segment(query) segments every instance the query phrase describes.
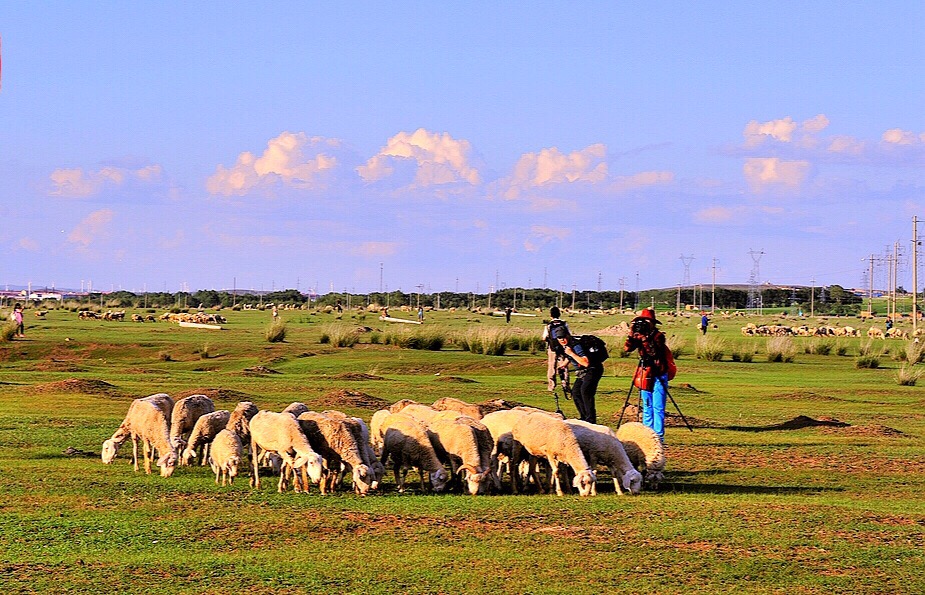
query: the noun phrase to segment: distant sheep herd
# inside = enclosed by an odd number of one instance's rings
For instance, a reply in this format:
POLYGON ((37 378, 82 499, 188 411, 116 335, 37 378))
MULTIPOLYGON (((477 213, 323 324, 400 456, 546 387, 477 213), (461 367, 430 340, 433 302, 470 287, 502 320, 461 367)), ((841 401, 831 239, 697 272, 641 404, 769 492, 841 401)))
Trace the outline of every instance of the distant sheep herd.
MULTIPOLYGON (((862 331, 850 326, 840 327, 824 326, 816 327, 802 326, 794 327, 783 325, 757 325, 750 323, 740 328, 743 336, 773 336, 836 337, 860 337, 862 331)), ((925 328, 918 329, 913 333, 895 327, 885 330, 872 326, 866 331, 869 338, 883 339, 887 338, 906 339, 925 336, 925 328)))
POLYGON ((652 430, 636 422, 625 423, 615 432, 607 426, 563 419, 560 415, 536 408, 511 405, 503 401, 483 416, 481 407, 454 398, 441 398, 431 406, 405 399, 374 413, 369 424, 338 411, 313 412, 304 403, 293 403, 280 412, 259 409, 252 402, 239 402, 233 411, 216 410, 211 398, 198 393, 175 401, 164 393, 133 400, 122 423, 102 446, 102 463, 112 464, 120 447, 131 438, 133 447, 132 462, 139 471, 139 443, 146 474, 156 465, 164 478, 172 475, 178 465, 210 464, 217 485, 230 485, 246 464, 250 469, 250 487, 261 488, 261 473, 278 475, 277 491, 308 492, 310 483, 316 484, 321 494, 336 492, 348 479, 354 492, 361 495, 380 490, 387 466, 391 464, 397 491, 404 492, 408 470, 417 470, 423 491, 477 494, 541 492, 555 491, 559 496, 574 490, 582 496, 596 495, 598 468, 608 470, 617 494, 638 494, 644 487, 655 490, 664 477, 665 455, 661 441, 652 430))

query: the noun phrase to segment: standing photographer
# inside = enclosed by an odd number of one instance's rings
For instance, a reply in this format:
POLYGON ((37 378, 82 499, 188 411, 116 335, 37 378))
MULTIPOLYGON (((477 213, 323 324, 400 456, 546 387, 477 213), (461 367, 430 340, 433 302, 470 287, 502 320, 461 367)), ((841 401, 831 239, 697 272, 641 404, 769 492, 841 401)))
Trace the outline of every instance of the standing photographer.
POLYGON ((577 378, 572 387, 571 396, 578 410, 580 419, 592 423, 596 423, 595 393, 600 379, 603 375, 604 368, 602 363, 589 359, 590 355, 570 333, 566 325, 556 327, 553 331, 554 336, 566 356, 578 369, 577 378))
POLYGON ((664 440, 664 425, 669 375, 669 358, 666 353, 667 347, 665 335, 654 326, 660 324, 652 309, 644 309, 640 315, 632 320, 631 331, 624 345, 624 351, 628 353, 638 349, 640 357, 640 362, 633 380, 635 386, 639 388, 643 410, 642 415, 642 423, 653 430, 664 440))
POLYGON ((557 377, 559 370, 559 360, 564 358, 564 354, 554 335, 554 330, 559 326, 563 326, 567 329, 567 323, 561 320, 561 313, 559 307, 553 306, 550 310, 551 321, 543 328, 542 339, 547 345, 547 369, 548 391, 555 392, 557 385, 557 377))

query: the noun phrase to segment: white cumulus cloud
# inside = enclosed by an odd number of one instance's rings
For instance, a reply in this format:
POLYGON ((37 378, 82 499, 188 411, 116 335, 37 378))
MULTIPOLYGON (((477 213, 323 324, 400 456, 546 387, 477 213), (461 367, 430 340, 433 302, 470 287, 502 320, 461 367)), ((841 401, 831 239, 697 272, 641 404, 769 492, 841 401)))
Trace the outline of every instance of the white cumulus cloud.
POLYGON ((472 148, 468 141, 455 139, 447 133, 434 133, 421 128, 412 133, 401 132, 388 139, 386 146, 356 170, 362 179, 368 182, 375 182, 389 179, 399 171, 410 167, 412 178, 409 184, 400 183, 415 188, 452 184, 478 185, 482 181, 480 171, 472 162, 472 148))
POLYGON ((809 173, 810 165, 809 161, 787 161, 776 158, 747 158, 743 167, 743 173, 747 182, 754 192, 763 192, 772 188, 797 189, 802 185, 809 173))
POLYGON ((137 169, 108 166, 95 170, 85 171, 81 168, 58 168, 49 175, 53 186, 49 193, 54 196, 71 197, 82 197, 95 196, 107 188, 123 186, 127 181, 137 181, 145 183, 151 183, 159 181, 162 175, 162 168, 158 165, 150 165, 137 169))
POLYGON ((563 241, 571 235, 572 231, 568 228, 543 225, 533 225, 530 229, 530 235, 524 242, 524 248, 529 252, 533 252, 537 251, 544 245, 554 241, 563 241))
POLYGON ((523 154, 515 166, 512 174, 506 182, 507 188, 503 194, 504 198, 511 199, 518 198, 523 191, 557 184, 582 183, 596 184, 605 181, 608 175, 608 166, 606 162, 606 146, 602 144, 594 144, 583 149, 565 154, 555 147, 545 148, 537 153, 523 154))
POLYGON ((268 142, 267 147, 259 157, 249 152, 241 153, 232 167, 228 168, 218 165, 214 174, 207 179, 206 186, 209 193, 229 196, 246 194, 255 188, 279 183, 291 187, 309 189, 325 186, 326 177, 339 163, 336 152, 342 149, 341 141, 320 137, 309 137, 304 133, 284 132, 268 142))
POLYGON ((101 235, 105 233, 114 216, 114 211, 104 208, 91 213, 77 224, 67 237, 68 241, 85 248, 96 241, 101 235))

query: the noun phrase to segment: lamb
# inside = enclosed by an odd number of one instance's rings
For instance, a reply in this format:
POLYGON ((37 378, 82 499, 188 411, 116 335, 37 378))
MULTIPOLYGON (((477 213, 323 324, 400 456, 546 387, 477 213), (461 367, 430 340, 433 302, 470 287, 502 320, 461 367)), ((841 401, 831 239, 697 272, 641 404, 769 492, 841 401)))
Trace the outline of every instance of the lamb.
POLYGON ((327 489, 335 490, 340 474, 342 464, 347 466, 353 470, 353 483, 355 491, 362 495, 367 494, 374 479, 373 471, 364 462, 355 434, 351 430, 345 417, 338 419, 314 412, 308 411, 299 415, 298 422, 313 448, 327 461, 327 476, 321 485, 323 495, 327 489))
MULTIPOLYGON (((133 409, 136 405, 136 401, 145 401, 151 403, 161 411, 169 421, 175 401, 165 393, 158 393, 142 399, 137 399, 131 403, 125 418, 111 438, 105 441, 102 446, 101 458, 104 464, 110 464, 114 459, 120 447, 132 434, 131 421, 133 417, 133 409)), ((135 451, 133 460, 137 471, 137 445, 135 445, 135 451)))
POLYGON ((663 472, 665 467, 666 459, 663 443, 654 430, 638 422, 628 422, 618 428, 616 435, 623 445, 628 456, 635 468, 642 470, 646 487, 650 489, 657 489, 658 485, 664 478, 663 472))
MULTIPOLYGON (((616 492, 622 495, 625 487, 631 494, 636 495, 641 491, 643 479, 642 475, 632 464, 622 444, 613 431, 607 426, 595 424, 580 420, 570 419, 565 421, 573 430, 581 448, 591 466, 602 465, 610 469, 616 492)), ((596 486, 592 493, 596 494, 596 486)))
POLYGON ((170 425, 170 438, 172 445, 179 451, 187 446, 187 440, 197 421, 203 414, 214 412, 215 408, 213 401, 205 395, 199 394, 194 394, 177 401, 173 408, 170 425))
POLYGON ((429 430, 437 437, 449 463, 454 478, 458 472, 464 474, 470 495, 486 492, 481 483, 490 477, 491 464, 490 459, 493 444, 490 438, 487 443, 479 438, 474 424, 478 424, 487 431, 486 426, 471 418, 463 416, 453 419, 445 417, 435 419, 430 425, 429 430))
POLYGON ((444 397, 434 402, 432 407, 439 411, 452 410, 457 411, 475 420, 479 420, 483 417, 481 409, 478 405, 473 404, 449 397, 444 397))
POLYGON ((422 489, 426 489, 424 481, 424 471, 428 472, 434 492, 441 492, 445 489, 448 478, 445 470, 438 458, 424 425, 416 419, 404 413, 394 413, 384 419, 382 423, 383 444, 381 458, 381 463, 385 466, 391 456, 393 463, 393 469, 399 492, 404 492, 405 478, 409 469, 415 466, 420 474, 422 489))
MULTIPOLYGON (((257 462, 258 448, 277 453, 288 467, 288 471, 296 471, 305 466, 312 481, 318 483, 322 478, 322 458, 312 448, 296 419, 287 413, 276 413, 269 411, 260 411, 249 421, 251 462, 257 462)), ((251 486, 260 489, 259 465, 252 463, 252 475, 251 486)), ((286 485, 288 472, 284 469, 280 476, 278 491, 282 493, 286 485)), ((300 487, 296 481, 296 490, 300 487)))
POLYGON ((549 463, 557 494, 561 496, 564 494, 558 472, 559 462, 569 465, 575 474, 573 485, 578 489, 581 496, 590 496, 595 488, 596 473, 588 464, 572 429, 565 421, 542 413, 528 413, 514 424, 512 431, 514 442, 513 458, 517 460, 520 449, 525 449, 533 456, 546 458, 549 463))
POLYGON ((232 484, 238 473, 238 467, 243 457, 243 447, 240 439, 236 433, 226 428, 220 430, 212 442, 208 461, 215 475, 216 485, 221 478, 221 485, 232 484))
POLYGON ((196 449, 202 446, 202 454, 201 461, 204 466, 208 459, 208 451, 212 442, 219 432, 227 427, 231 413, 227 410, 219 410, 201 416, 197 421, 190 435, 187 447, 182 451, 181 464, 186 465, 191 465, 196 456, 196 449))

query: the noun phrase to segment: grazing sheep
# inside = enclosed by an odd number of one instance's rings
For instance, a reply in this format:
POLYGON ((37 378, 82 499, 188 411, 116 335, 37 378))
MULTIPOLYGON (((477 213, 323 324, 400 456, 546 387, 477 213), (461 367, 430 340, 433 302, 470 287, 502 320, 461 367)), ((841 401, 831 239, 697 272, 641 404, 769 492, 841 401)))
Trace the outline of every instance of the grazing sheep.
MULTIPOLYGON (((482 418, 481 423, 485 425, 489 431, 493 442, 493 449, 491 455, 491 463, 500 484, 500 482, 506 469, 510 476, 513 493, 519 493, 518 480, 519 476, 515 472, 521 461, 512 459, 514 452, 513 426, 530 413, 522 409, 516 409, 502 410, 491 413, 482 418)), ((541 485, 537 477, 537 485, 541 485)))
POLYGON ((173 446, 179 451, 187 446, 187 440, 197 421, 202 415, 216 411, 212 399, 203 394, 194 394, 177 401, 173 408, 170 429, 170 439, 173 446))
POLYGON ((642 471, 646 487, 655 490, 664 478, 663 472, 666 464, 666 458, 663 443, 655 431, 638 422, 628 422, 618 428, 616 435, 623 445, 628 456, 634 467, 642 471))
POLYGON ((228 429, 221 429, 213 440, 208 461, 215 475, 216 485, 221 480, 221 485, 232 484, 238 473, 238 468, 243 456, 243 446, 237 434, 228 429))
POLYGON ((430 406, 419 404, 409 404, 402 408, 400 412, 415 418, 427 425, 429 425, 440 412, 430 406))
POLYGON ((322 494, 329 490, 335 490, 340 476, 342 465, 352 469, 354 490, 358 493, 365 496, 374 480, 373 472, 364 462, 355 434, 351 430, 345 416, 339 419, 310 411, 299 414, 298 420, 300 427, 307 437, 314 450, 320 454, 327 464, 326 476, 321 485, 322 494))
POLYGON ((310 410, 304 403, 300 402, 293 402, 285 408, 282 412, 291 414, 293 417, 297 418, 303 413, 310 411, 310 410))
MULTIPOLYGON (((580 420, 570 419, 565 421, 573 430, 581 448, 592 468, 598 465, 606 466, 611 472, 616 492, 622 495, 624 488, 634 495, 641 491, 643 479, 642 475, 632 464, 622 444, 613 431, 607 426, 595 424, 580 420)), ((596 486, 592 493, 596 494, 596 486)))
MULTIPOLYGON (((149 402, 159 409, 168 420, 169 423, 174 403, 171 397, 165 393, 159 393, 140 399, 136 399, 130 406, 125 418, 111 438, 105 441, 102 446, 101 458, 104 464, 110 464, 114 459, 120 447, 128 438, 132 437, 131 422, 133 415, 132 411, 138 401, 142 401, 149 402)), ((137 471, 137 447, 134 455, 133 462, 135 462, 137 471)))
POLYGON ((429 425, 429 431, 436 435, 443 450, 446 454, 446 462, 450 464, 452 475, 455 479, 458 473, 463 474, 467 482, 468 492, 472 495, 486 492, 487 480, 491 480, 491 454, 493 443, 488 432, 488 440, 480 439, 475 423, 487 432, 487 427, 476 420, 465 416, 453 418, 439 416, 429 425))
MULTIPOLYGON (((258 447, 266 451, 274 452, 280 456, 288 468, 281 473, 278 488, 279 493, 284 492, 288 477, 287 471, 295 473, 303 467, 306 467, 311 480, 317 483, 322 480, 322 458, 312 448, 296 419, 287 413, 277 413, 269 411, 260 411, 249 421, 251 461, 258 461, 258 447)), ((260 489, 259 465, 252 464, 252 475, 251 486, 260 489)), ((296 491, 300 489, 299 481, 295 481, 296 491)))
POLYGON ((326 410, 322 414, 333 419, 344 419, 355 438, 360 448, 360 453, 364 463, 369 467, 373 474, 373 480, 369 488, 373 490, 377 489, 384 475, 385 468, 381 463, 373 449, 370 439, 370 431, 365 422, 361 419, 357 417, 351 417, 341 412, 332 410, 326 410))
MULTIPOLYGON (((124 427, 129 430, 133 443, 133 460, 135 472, 139 470, 137 449, 139 440, 142 442, 145 472, 151 474, 151 463, 155 450, 159 456, 157 463, 162 477, 169 477, 174 471, 177 461, 177 452, 169 440, 170 414, 165 412, 167 404, 171 402, 170 397, 165 394, 158 394, 145 398, 134 400, 117 434, 124 435, 124 427)), ((103 445, 103 459, 111 461, 115 454, 114 438, 112 438, 103 445)))
POLYGON ((526 415, 515 423, 512 429, 512 436, 514 440, 514 459, 517 459, 521 448, 525 449, 533 456, 546 458, 551 468, 552 477, 558 496, 564 494, 558 472, 559 462, 564 463, 571 467, 575 475, 573 486, 578 488, 580 496, 589 496, 595 488, 596 473, 588 464, 572 429, 565 421, 542 413, 533 412, 526 415))
POLYGON ((374 449, 381 452, 383 435, 383 423, 386 418, 393 413, 387 409, 377 410, 372 416, 369 429, 370 433, 370 443, 374 449))
POLYGON ((242 441, 242 444, 249 444, 250 440, 249 421, 258 413, 259 409, 251 401, 242 401, 237 404, 236 408, 232 411, 227 425, 227 429, 234 431, 242 441))
POLYGON ((389 413, 396 413, 401 411, 405 406, 418 403, 410 399, 401 399, 388 407, 389 413))
POLYGON ((191 465, 196 456, 196 448, 202 447, 201 465, 205 465, 208 459, 208 452, 211 444, 219 432, 226 428, 231 415, 228 410, 219 410, 201 416, 197 421, 190 435, 187 447, 182 451, 181 460, 182 465, 191 465))
POLYGON ((877 327, 872 327, 868 328, 867 335, 870 338, 883 339, 885 338, 884 331, 877 327))
POLYGON ((403 413, 394 413, 384 419, 382 423, 383 444, 381 462, 385 466, 391 456, 393 463, 393 469, 399 492, 404 492, 406 472, 413 467, 417 468, 421 479, 421 487, 426 490, 424 479, 424 471, 430 474, 430 481, 435 492, 442 492, 446 486, 448 477, 436 454, 425 426, 418 420, 403 413))
POLYGON ((450 397, 444 397, 434 402, 432 407, 439 411, 453 410, 476 420, 480 420, 483 416, 480 407, 477 405, 469 403, 450 397))

